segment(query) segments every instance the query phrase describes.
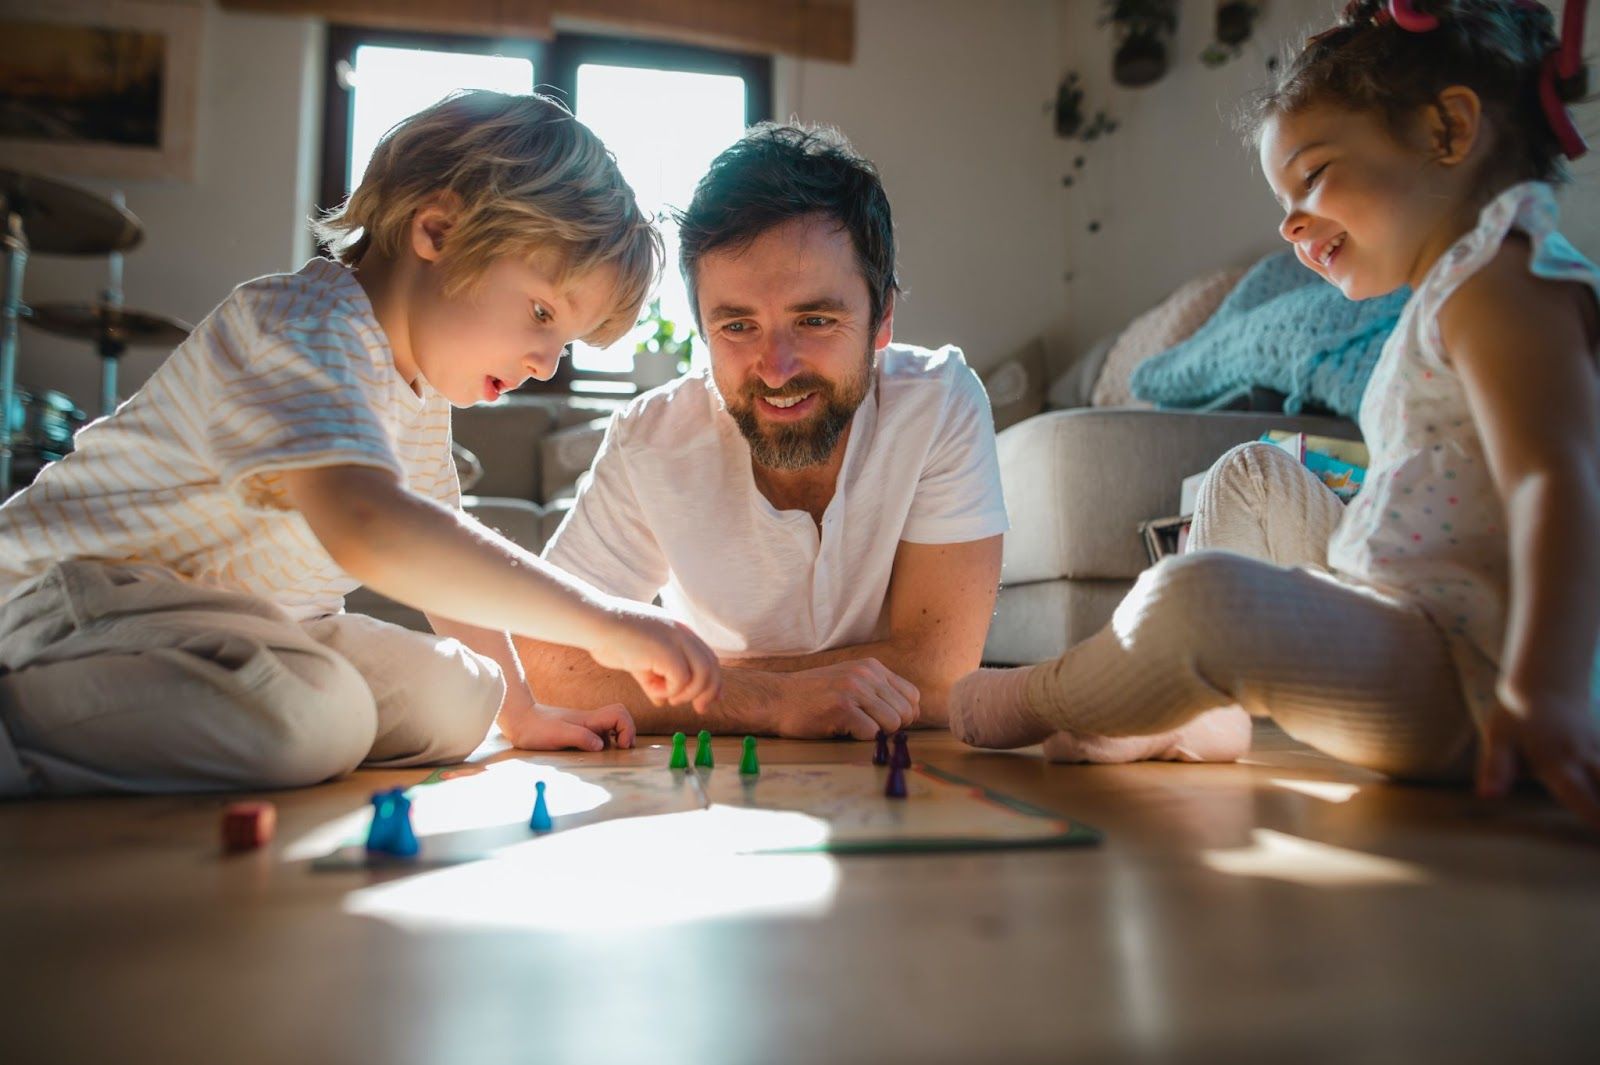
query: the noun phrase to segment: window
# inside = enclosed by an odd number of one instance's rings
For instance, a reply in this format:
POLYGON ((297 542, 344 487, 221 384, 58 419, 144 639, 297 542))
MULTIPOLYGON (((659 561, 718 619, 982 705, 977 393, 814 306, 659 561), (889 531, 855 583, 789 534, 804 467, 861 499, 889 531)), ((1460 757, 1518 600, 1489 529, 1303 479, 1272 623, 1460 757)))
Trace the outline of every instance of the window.
MULTIPOLYGON (((763 57, 619 38, 564 34, 546 42, 430 35, 332 27, 328 37, 328 70, 320 206, 337 205, 357 183, 378 140, 394 123, 459 89, 478 88, 509 92, 541 91, 560 98, 609 146, 645 211, 657 216, 666 246, 666 264, 658 292, 663 316, 677 322, 679 335, 693 326, 686 290, 676 266, 678 243, 670 211, 685 206, 711 159, 740 136, 746 125, 771 117, 771 60, 763 57)), ((648 331, 642 328, 604 351, 579 344, 552 382, 528 386, 540 390, 629 393, 634 348, 648 331)), ((692 362, 701 365, 706 357, 703 344, 696 337, 692 362)))

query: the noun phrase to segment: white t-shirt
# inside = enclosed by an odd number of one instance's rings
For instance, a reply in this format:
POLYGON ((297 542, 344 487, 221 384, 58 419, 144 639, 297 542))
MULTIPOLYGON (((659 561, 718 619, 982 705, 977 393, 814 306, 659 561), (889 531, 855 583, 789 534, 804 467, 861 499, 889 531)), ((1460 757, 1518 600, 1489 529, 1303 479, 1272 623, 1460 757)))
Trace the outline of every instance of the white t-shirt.
POLYGON ((749 447, 704 371, 640 396, 614 417, 574 506, 544 551, 544 558, 611 593, 642 602, 660 595, 664 607, 700 635, 719 654, 734 656, 797 654, 868 642, 886 634, 886 600, 895 552, 901 541, 934 544, 967 542, 1002 534, 1008 527, 999 477, 992 418, 982 384, 953 346, 934 351, 893 344, 878 354, 872 387, 854 416, 835 493, 819 528, 805 510, 777 511, 755 485, 749 447))
POLYGON ((259 596, 282 607, 299 621, 341 611, 344 595, 358 586, 328 555, 298 512, 287 508, 277 470, 347 464, 391 469, 411 490, 450 506, 459 506, 459 486, 451 455, 449 402, 418 378, 419 395, 402 379, 367 296, 348 268, 317 258, 294 274, 269 275, 235 288, 131 399, 78 433, 75 452, 46 468, 35 483, 0 507, 0 600, 58 560, 154 561, 193 579, 259 596))

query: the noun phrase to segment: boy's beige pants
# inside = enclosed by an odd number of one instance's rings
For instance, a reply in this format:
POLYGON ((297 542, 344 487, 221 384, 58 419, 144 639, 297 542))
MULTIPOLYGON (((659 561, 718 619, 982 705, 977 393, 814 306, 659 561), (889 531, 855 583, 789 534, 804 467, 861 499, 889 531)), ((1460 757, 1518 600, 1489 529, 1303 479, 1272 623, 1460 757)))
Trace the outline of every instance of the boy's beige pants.
POLYGON ((109 791, 163 792, 290 787, 316 783, 363 765, 391 767, 460 761, 481 742, 503 698, 504 682, 498 665, 455 640, 414 632, 359 615, 336 615, 298 624, 279 608, 253 596, 198 585, 158 565, 75 561, 58 564, 19 589, 0 609, 0 797, 109 791))

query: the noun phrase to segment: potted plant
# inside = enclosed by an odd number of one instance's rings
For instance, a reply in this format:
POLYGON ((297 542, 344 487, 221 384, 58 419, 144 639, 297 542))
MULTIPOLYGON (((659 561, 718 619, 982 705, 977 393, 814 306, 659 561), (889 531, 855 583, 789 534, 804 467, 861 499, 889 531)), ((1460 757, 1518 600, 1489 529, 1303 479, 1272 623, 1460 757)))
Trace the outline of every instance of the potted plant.
POLYGON ((1166 73, 1169 63, 1166 39, 1175 32, 1177 24, 1176 0, 1104 0, 1104 21, 1116 27, 1118 39, 1112 70, 1114 80, 1123 86, 1140 87, 1157 81, 1166 73))
POLYGON ((660 298, 650 300, 647 311, 640 324, 650 330, 636 346, 634 353, 632 378, 642 392, 673 380, 688 371, 694 333, 691 329, 679 337, 676 322, 663 316, 660 298))

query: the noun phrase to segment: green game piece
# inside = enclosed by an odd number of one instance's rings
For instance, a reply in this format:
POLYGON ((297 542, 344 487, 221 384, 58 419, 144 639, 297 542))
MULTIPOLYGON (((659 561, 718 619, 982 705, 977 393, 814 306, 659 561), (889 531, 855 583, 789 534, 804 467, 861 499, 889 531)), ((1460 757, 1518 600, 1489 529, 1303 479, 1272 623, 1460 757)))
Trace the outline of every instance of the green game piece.
POLYGON ((695 767, 712 768, 714 764, 711 743, 711 733, 706 730, 701 730, 698 735, 695 763, 695 767))
POLYGON ((760 769, 756 749, 756 741, 754 736, 745 736, 743 742, 743 752, 739 772, 743 775, 759 775, 760 769))
POLYGON ((689 766, 686 749, 686 738, 684 733, 678 732, 673 735, 672 742, 672 751, 668 769, 687 769, 689 766))

